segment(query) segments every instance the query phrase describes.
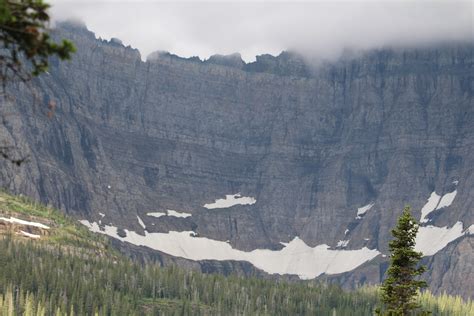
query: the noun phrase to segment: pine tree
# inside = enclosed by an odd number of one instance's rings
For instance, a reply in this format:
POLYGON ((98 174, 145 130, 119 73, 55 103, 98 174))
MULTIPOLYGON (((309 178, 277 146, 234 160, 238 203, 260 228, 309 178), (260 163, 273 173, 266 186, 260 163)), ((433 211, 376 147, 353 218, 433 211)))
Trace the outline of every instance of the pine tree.
POLYGON ((427 269, 423 266, 419 266, 419 262, 422 257, 422 253, 414 250, 416 236, 419 228, 418 224, 410 212, 410 207, 406 206, 398 220, 396 227, 391 231, 394 238, 389 244, 389 249, 391 253, 390 259, 390 266, 387 272, 388 277, 385 280, 381 288, 381 299, 386 309, 382 313, 379 309, 378 314, 392 316, 405 316, 415 314, 429 314, 419 310, 420 306, 416 301, 419 290, 427 286, 425 281, 416 279, 427 269))
POLYGON ((34 299, 32 298, 32 294, 31 294, 27 292, 26 294, 26 298, 25 307, 24 316, 34 316, 34 299))

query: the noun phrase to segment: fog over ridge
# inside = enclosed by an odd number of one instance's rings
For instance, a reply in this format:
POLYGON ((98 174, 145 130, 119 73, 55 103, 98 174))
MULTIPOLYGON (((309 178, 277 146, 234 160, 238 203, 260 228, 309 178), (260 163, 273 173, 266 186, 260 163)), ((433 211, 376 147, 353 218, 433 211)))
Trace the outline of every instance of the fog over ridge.
POLYGON ((214 54, 231 54, 239 51, 245 61, 254 61, 256 55, 267 54, 277 55, 284 50, 295 51, 309 57, 330 58, 339 56, 345 49, 360 50, 390 46, 395 47, 411 47, 449 41, 474 41, 474 16, 473 1, 409 1, 405 0, 383 1, 356 1, 270 2, 266 1, 250 2, 215 1, 211 2, 190 1, 186 2, 140 1, 83 1, 53 0, 51 12, 54 20, 74 18, 82 20, 97 36, 108 39, 114 37, 119 38, 126 44, 139 49, 143 57, 157 50, 166 51, 185 57, 198 56, 203 60, 214 54))

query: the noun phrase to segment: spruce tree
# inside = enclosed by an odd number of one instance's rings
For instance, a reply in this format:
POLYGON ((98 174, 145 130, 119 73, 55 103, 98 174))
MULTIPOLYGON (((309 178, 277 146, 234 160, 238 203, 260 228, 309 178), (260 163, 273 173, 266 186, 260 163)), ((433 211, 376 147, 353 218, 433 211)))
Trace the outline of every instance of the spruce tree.
POLYGON ((381 299, 385 308, 384 312, 378 311, 378 314, 391 316, 424 315, 429 313, 420 310, 420 305, 416 302, 416 298, 420 289, 426 287, 426 282, 417 278, 426 270, 426 267, 418 264, 423 254, 414 250, 416 236, 419 228, 418 224, 410 212, 410 207, 406 206, 398 220, 396 227, 391 231, 394 238, 389 244, 390 256, 390 266, 387 272, 388 277, 385 279, 381 288, 381 299))

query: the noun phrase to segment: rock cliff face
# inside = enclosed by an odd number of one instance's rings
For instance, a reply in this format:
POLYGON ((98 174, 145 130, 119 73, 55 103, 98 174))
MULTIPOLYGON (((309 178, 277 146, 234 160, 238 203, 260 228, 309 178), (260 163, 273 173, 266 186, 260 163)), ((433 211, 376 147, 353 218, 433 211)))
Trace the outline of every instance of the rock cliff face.
MULTIPOLYGON (((348 286, 366 282, 379 282, 386 266, 387 245, 392 227, 404 205, 410 204, 416 217, 421 218, 423 208, 427 214, 421 250, 435 253, 425 259, 432 269, 428 276, 433 290, 472 296, 474 252, 473 248, 474 218, 474 44, 459 44, 419 49, 371 51, 356 57, 344 57, 336 62, 310 67, 296 54, 284 53, 278 57, 260 56, 255 63, 244 64, 238 55, 212 57, 207 62, 195 58, 185 59, 166 53, 157 53, 146 62, 141 61, 139 53, 115 40, 110 42, 99 40, 85 28, 64 24, 55 32, 76 42, 78 50, 71 62, 53 62, 49 72, 34 81, 31 88, 17 83, 9 92, 16 98, 3 104, 2 109, 8 115, 1 129, 2 141, 18 146, 21 153, 30 155, 29 163, 17 168, 2 160, 0 172, 2 185, 16 192, 30 195, 100 227, 117 238, 138 235, 157 239, 155 250, 173 254, 162 246, 168 232, 192 232, 191 241, 175 241, 204 247, 194 256, 186 248, 180 256, 188 259, 253 261, 245 257, 267 248, 293 258, 304 252, 316 256, 329 254, 334 262, 347 255, 358 263, 335 272, 322 267, 329 277, 348 286), (375 257, 353 258, 350 251, 370 250, 381 252, 375 257), (224 248, 226 255, 204 254, 213 245, 224 248), (440 198, 425 205, 434 191, 440 198), (55 109, 44 109, 49 101, 55 101, 55 109), (52 110, 55 114, 49 119, 45 112, 52 110)), ((283 273, 258 259, 252 265, 269 273, 283 273)))

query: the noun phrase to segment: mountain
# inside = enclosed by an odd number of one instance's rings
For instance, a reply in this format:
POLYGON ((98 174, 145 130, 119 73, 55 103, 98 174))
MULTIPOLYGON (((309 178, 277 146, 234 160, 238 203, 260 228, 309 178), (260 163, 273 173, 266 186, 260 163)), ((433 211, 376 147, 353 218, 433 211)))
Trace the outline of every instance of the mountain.
POLYGON ((474 105, 473 44, 446 44, 415 49, 388 49, 374 50, 313 66, 298 54, 286 52, 278 56, 262 55, 253 63, 244 63, 238 55, 212 57, 205 61, 157 51, 144 63, 138 51, 124 45, 118 40, 102 41, 83 26, 63 22, 55 32, 56 36, 70 38, 79 49, 71 62, 53 61, 49 73, 34 80, 31 85, 14 84, 8 92, 15 98, 3 107, 7 116, 1 131, 4 142, 17 146, 19 154, 28 155, 30 161, 19 168, 2 160, 0 183, 13 192, 22 193, 59 208, 78 219, 90 229, 126 242, 122 246, 134 253, 146 251, 129 245, 144 246, 152 257, 153 251, 196 262, 205 271, 241 269, 263 275, 288 275, 306 279, 318 277, 350 287, 365 283, 379 283, 387 266, 387 246, 393 226, 404 205, 411 204, 415 217, 422 219, 417 248, 425 253, 431 290, 472 297, 474 282, 474 188, 474 105))

